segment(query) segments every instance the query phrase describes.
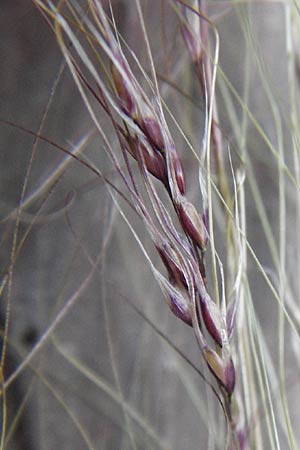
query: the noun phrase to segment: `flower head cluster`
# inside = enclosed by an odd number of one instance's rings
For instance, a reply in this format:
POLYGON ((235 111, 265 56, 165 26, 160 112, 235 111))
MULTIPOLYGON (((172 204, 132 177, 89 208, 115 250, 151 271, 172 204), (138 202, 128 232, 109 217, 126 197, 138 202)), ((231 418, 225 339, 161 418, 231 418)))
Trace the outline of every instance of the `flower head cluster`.
MULTIPOLYGON (((98 129, 104 135, 96 114, 87 98, 86 90, 93 93, 111 120, 119 141, 126 169, 122 170, 106 140, 108 152, 124 181, 132 202, 136 211, 144 221, 167 273, 167 277, 156 272, 157 277, 170 308, 177 317, 193 328, 205 362, 226 396, 231 397, 235 384, 235 370, 231 355, 229 342, 232 335, 234 320, 234 308, 228 308, 226 313, 210 296, 206 282, 204 256, 209 240, 208 232, 204 218, 186 196, 186 182, 182 161, 165 119, 158 91, 153 87, 151 101, 135 77, 130 65, 122 50, 117 32, 108 18, 100 1, 89 1, 93 20, 86 17, 76 33, 72 30, 69 22, 54 8, 50 6, 46 10, 53 17, 59 42, 72 73, 98 129), (136 161, 153 207, 154 219, 147 210, 133 176, 131 157, 136 161), (109 61, 102 73, 91 59, 81 42, 78 34, 86 40, 95 53, 99 47, 109 61), (153 181, 152 175, 163 184, 170 199, 167 206, 160 197, 153 181), (65 42, 65 35, 71 42, 71 48, 65 42)), ((195 32, 190 35, 183 24, 182 30, 186 43, 196 58, 200 57, 201 46, 195 40, 195 32)))

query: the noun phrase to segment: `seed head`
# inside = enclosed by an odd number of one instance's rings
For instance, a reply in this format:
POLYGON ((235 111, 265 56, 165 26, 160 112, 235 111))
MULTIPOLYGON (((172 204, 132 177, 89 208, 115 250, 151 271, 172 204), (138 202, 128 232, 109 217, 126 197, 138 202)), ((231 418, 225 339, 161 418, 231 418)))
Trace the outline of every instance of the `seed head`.
POLYGON ((164 142, 162 131, 158 121, 154 116, 146 116, 142 117, 139 123, 141 129, 145 134, 151 144, 161 151, 163 151, 164 147, 165 147, 164 142))
POLYGON ((201 250, 205 249, 207 242, 207 235, 205 227, 202 219, 200 215, 197 211, 193 204, 188 201, 184 196, 181 196, 176 208, 177 208, 178 215, 182 226, 187 235, 188 235, 201 250))
POLYGON ((181 9, 182 13, 182 17, 180 21, 180 27, 183 39, 190 55, 194 63, 198 63, 201 59, 202 54, 201 43, 201 32, 200 23, 201 25, 200 17, 194 12, 190 11, 185 7, 183 5, 181 9))
POLYGON ((122 69, 125 73, 126 77, 124 76, 113 62, 111 62, 111 72, 115 87, 120 101, 120 105, 122 109, 128 116, 133 117, 136 115, 136 103, 134 99, 129 86, 130 74, 126 66, 121 58, 118 58, 118 61, 122 69))
POLYGON ((221 358, 215 351, 206 346, 203 350, 204 357, 208 366, 208 367, 213 374, 217 380, 224 388, 229 396, 231 396, 234 390, 235 384, 235 371, 233 362, 231 357, 230 357, 224 361, 221 358))
POLYGON ((143 161, 148 172, 150 173, 165 184, 167 184, 167 173, 165 161, 163 155, 154 148, 147 143, 136 137, 128 136, 127 139, 128 145, 128 149, 131 155, 138 161, 141 155, 143 161))
MULTIPOLYGON (((208 295, 206 296, 199 295, 200 299, 201 315, 204 323, 208 332, 218 345, 222 347, 223 343, 222 332, 222 324, 220 311, 216 304, 212 301, 208 295)), ((227 332, 227 330, 224 331, 227 332)))
POLYGON ((201 48, 201 41, 199 36, 197 36, 192 32, 188 29, 185 23, 181 22, 180 26, 183 39, 190 55, 194 63, 198 63, 200 61, 202 53, 201 48))
POLYGON ((176 289, 176 291, 172 291, 170 294, 169 298, 170 302, 169 305, 171 310, 175 315, 177 317, 187 324, 192 327, 193 325, 192 321, 191 310, 188 298, 186 294, 183 290, 180 290, 176 289))
POLYGON ((170 160, 172 165, 173 165, 175 176, 176 184, 178 188, 181 195, 184 195, 185 191, 185 179, 184 172, 181 160, 177 152, 174 147, 174 149, 170 155, 170 160))

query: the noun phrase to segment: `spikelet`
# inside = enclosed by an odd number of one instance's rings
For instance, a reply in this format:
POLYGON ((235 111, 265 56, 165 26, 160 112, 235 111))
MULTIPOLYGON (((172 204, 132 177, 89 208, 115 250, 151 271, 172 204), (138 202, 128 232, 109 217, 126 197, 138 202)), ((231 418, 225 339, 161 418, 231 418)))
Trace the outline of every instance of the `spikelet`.
POLYGON ((235 384, 235 371, 233 362, 231 357, 229 357, 224 360, 213 350, 207 346, 203 350, 203 354, 207 364, 210 370, 217 380, 223 387, 226 391, 229 396, 231 396, 234 390, 235 384))
POLYGON ((205 250, 207 242, 207 234, 202 217, 200 215, 197 211, 193 204, 187 200, 183 195, 178 202, 176 206, 177 211, 179 219, 183 228, 185 232, 194 242, 202 251, 205 250))

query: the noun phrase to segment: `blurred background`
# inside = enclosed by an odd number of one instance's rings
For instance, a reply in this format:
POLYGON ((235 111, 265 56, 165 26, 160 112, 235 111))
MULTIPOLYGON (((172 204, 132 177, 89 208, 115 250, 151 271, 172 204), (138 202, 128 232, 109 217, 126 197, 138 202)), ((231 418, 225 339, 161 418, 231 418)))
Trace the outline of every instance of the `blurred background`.
MULTIPOLYGON (((210 390, 199 376, 129 304, 134 303, 196 366, 201 367, 200 353, 191 329, 174 317, 169 310, 144 256, 128 226, 119 214, 105 184, 89 169, 60 150, 57 145, 74 152, 78 148, 95 166, 121 186, 68 70, 49 25, 31 2, 19 0, 1 0, 0 9, 0 127, 1 145, 0 162, 1 250, 0 254, 2 283, 1 317, 2 331, 9 322, 7 354, 5 360, 5 379, 9 379, 23 362, 24 367, 9 384, 6 401, 8 412, 5 448, 17 450, 143 449, 186 450, 222 447, 218 443, 213 447, 209 437, 210 423, 217 411, 223 428, 222 412, 210 390), (6 276, 14 260, 11 291, 6 276), (25 360, 37 343, 43 344, 30 360, 25 360), (34 132, 44 136, 49 142, 35 139, 34 132), (25 205, 18 217, 17 208, 22 199, 25 205), (42 337, 49 327, 54 327, 43 342, 42 337), (14 235, 17 239, 16 252, 12 254, 14 235), (7 303, 11 315, 7 323, 7 303)), ((286 48, 283 4, 267 2, 244 6, 223 2, 209 4, 208 11, 217 24, 221 40, 220 67, 249 108, 273 145, 278 146, 278 116, 282 122, 282 136, 286 165, 293 166, 293 159, 287 114, 289 110, 288 59, 286 48), (270 94, 279 110, 270 108, 270 94)), ((276 267, 253 193, 255 187, 259 190, 264 212, 277 246, 279 229, 278 212, 278 163, 249 117, 242 133, 244 110, 221 76, 217 96, 226 152, 230 151, 234 166, 244 168, 240 157, 246 148, 252 165, 247 166, 246 202, 248 238, 263 266, 276 285, 276 267)), ((203 103, 188 56, 180 35, 176 15, 168 2, 141 0, 162 95, 196 150, 200 150, 203 128, 203 103), (186 99, 181 91, 193 98, 186 99)), ((255 307, 274 365, 277 360, 277 310, 270 291, 253 260, 249 258, 248 273, 255 307)), ((136 53, 147 72, 149 65, 134 2, 113 0, 112 6, 119 31, 136 53)), ((287 273, 291 292, 297 292, 295 272, 288 267, 297 263, 297 222, 293 187, 287 181, 287 273)), ((198 167, 192 154, 170 119, 170 126, 182 157, 187 176, 188 196, 201 211, 198 180, 198 167)), ((129 219, 156 265, 161 267, 143 224, 122 204, 129 219)), ((287 372, 290 382, 289 397, 297 399, 298 393, 294 363, 287 358, 287 372)), ((107 133, 117 153, 117 145, 107 126, 107 133)), ((293 420, 297 421, 297 410, 291 402, 293 420)))

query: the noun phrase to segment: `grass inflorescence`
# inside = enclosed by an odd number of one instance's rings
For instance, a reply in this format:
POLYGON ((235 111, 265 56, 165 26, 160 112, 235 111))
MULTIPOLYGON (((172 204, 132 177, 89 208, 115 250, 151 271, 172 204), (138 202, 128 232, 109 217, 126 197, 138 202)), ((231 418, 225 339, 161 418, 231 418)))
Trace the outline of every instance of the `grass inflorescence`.
MULTIPOLYGON (((1 120, 1 126, 34 140, 32 150, 24 167, 17 202, 3 220, 3 251, 10 255, 4 265, 1 288, 4 300, 0 376, 2 395, 2 429, 0 450, 10 447, 36 385, 44 393, 38 409, 47 411, 49 398, 56 403, 86 448, 132 448, 249 450, 254 449, 297 449, 299 413, 295 398, 299 388, 297 381, 299 337, 298 272, 299 196, 300 188, 298 119, 299 55, 296 44, 299 33, 298 5, 285 2, 211 2, 204 0, 119 1, 33 0, 44 27, 49 29, 62 58, 37 129, 6 117, 1 120), (36 260, 30 273, 39 311, 36 323, 43 324, 30 348, 24 351, 16 332, 19 291, 22 287, 22 262, 32 238, 36 244, 36 260), (56 103, 63 108, 56 94, 72 85, 70 121, 80 117, 69 139, 67 117, 51 115, 56 103), (9 390, 24 376, 25 394, 16 412, 10 413, 9 390), (51 119, 58 127, 63 120, 62 137, 51 138, 51 119), (280 26, 280 36, 276 35, 271 61, 269 52, 276 26, 280 26), (19 362, 5 374, 11 353, 19 362)), ((55 437, 48 440, 62 446, 61 428, 55 437)), ((47 412, 41 422, 41 437, 48 423, 47 412)))

